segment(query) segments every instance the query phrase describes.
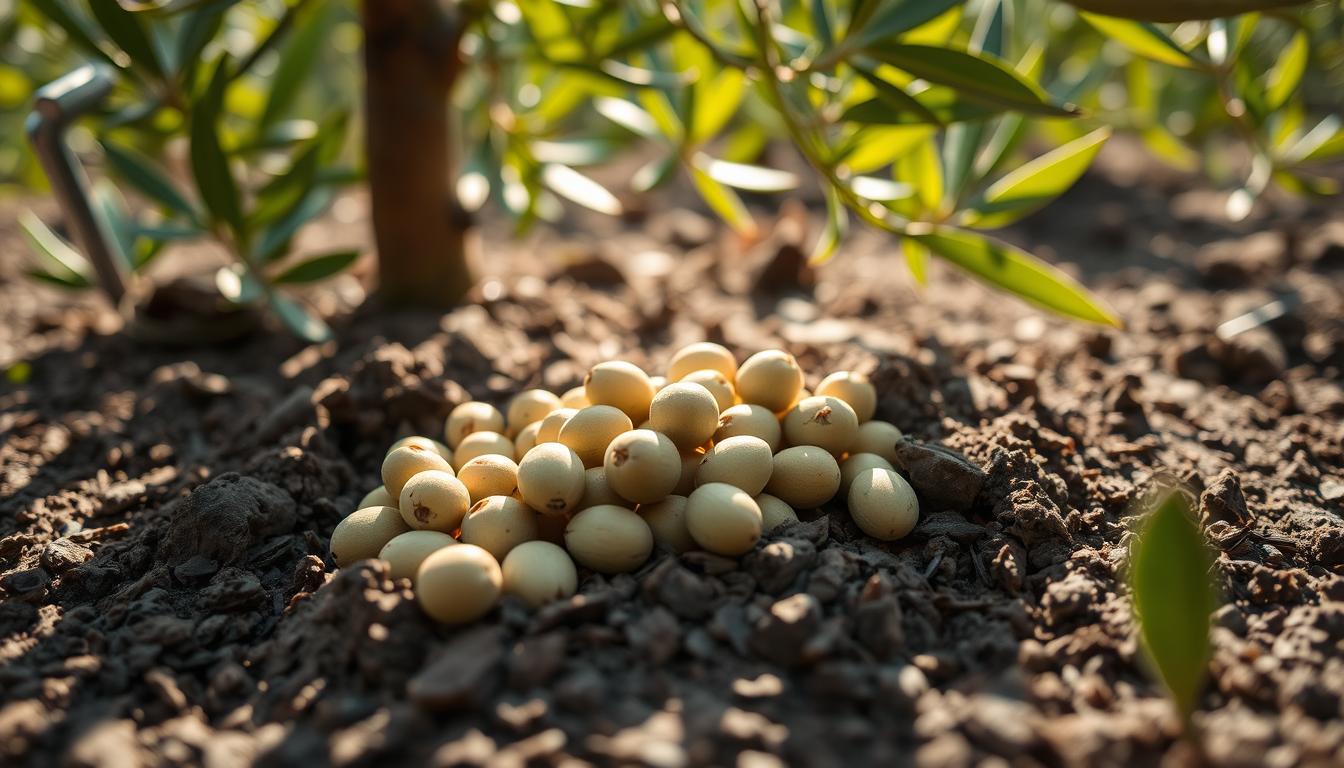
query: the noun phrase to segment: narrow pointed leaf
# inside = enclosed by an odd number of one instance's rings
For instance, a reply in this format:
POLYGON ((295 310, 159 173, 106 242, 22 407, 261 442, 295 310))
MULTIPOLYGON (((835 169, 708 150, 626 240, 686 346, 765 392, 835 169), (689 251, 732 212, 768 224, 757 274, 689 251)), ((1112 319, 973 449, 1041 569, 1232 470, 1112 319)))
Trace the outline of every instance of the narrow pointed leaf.
POLYGON ((190 157, 193 174, 201 197, 213 218, 227 223, 239 238, 243 240, 244 227, 239 192, 219 140, 217 125, 221 111, 224 91, 229 75, 228 57, 220 57, 209 84, 194 106, 190 121, 190 157))
POLYGON ((848 231, 849 219, 847 210, 834 189, 828 186, 825 190, 827 206, 827 217, 825 226, 809 257, 809 264, 816 266, 826 263, 833 257, 848 231))
POLYGON ((334 196, 330 189, 321 186, 312 188, 306 196, 287 214, 271 226, 262 232, 254 252, 260 263, 270 263, 281 257, 285 252, 293 238, 303 226, 326 211, 334 196))
POLYGON ((597 182, 566 165, 553 163, 545 166, 542 172, 542 179, 546 186, 560 196, 597 212, 615 216, 621 214, 623 207, 618 199, 609 191, 597 182))
POLYGON ((51 22, 60 28, 73 46, 114 66, 121 66, 94 40, 96 32, 87 25, 84 19, 71 13, 60 0, 30 0, 32 6, 51 22))
POLYGON ((1139 56, 1178 67, 1190 68, 1198 66, 1200 62, 1157 27, 1150 23, 1130 20, 1086 12, 1079 12, 1082 18, 1104 35, 1115 40, 1139 56))
POLYGON ((850 31, 854 47, 860 48, 895 37, 906 31, 920 26, 938 17, 955 6, 961 5, 965 0, 889 0, 879 4, 879 8, 859 30, 850 31))
POLYGON ((361 252, 357 249, 347 249, 311 257, 289 267, 271 280, 272 284, 294 284, 315 282, 332 276, 346 269, 358 259, 361 252))
POLYGON ((134 65, 155 76, 162 77, 165 71, 147 29, 141 19, 135 14, 124 9, 114 0, 91 0, 89 7, 102 29, 122 51, 128 55, 134 65))
POLYGON ((906 237, 901 240, 903 256, 910 271, 916 282, 920 285, 928 285, 927 267, 929 254, 927 249, 917 241, 912 238, 906 237))
POLYGON ((297 301, 272 290, 269 296, 271 307, 288 328, 298 337, 310 343, 321 343, 331 339, 333 335, 329 326, 318 316, 297 301))
POLYGON ((991 185, 980 200, 971 205, 963 217, 963 224, 985 229, 1002 227, 1020 219, 1046 205, 1071 187, 1086 170, 1110 135, 1110 128, 1101 128, 1055 149, 1018 168, 991 185))
POLYGON ((92 284, 93 267, 84 256, 70 246, 54 232, 32 211, 24 211, 18 219, 26 239, 41 263, 45 271, 54 276, 75 284, 80 280, 85 284, 92 284))
POLYGON ((1212 612, 1217 608, 1218 596, 1210 574, 1213 560, 1211 552, 1182 494, 1173 491, 1144 518, 1130 547, 1129 578, 1134 611, 1143 648, 1183 719, 1189 719, 1205 682, 1211 650, 1209 636, 1212 612))
POLYGON ((734 188, 752 192, 773 193, 788 191, 796 189, 800 179, 793 173, 752 164, 731 162, 717 159, 702 154, 696 156, 695 163, 712 178, 720 183, 734 188))
POLYGON ((1309 47, 1307 35, 1302 31, 1298 31, 1292 37, 1289 43, 1280 53, 1276 62, 1266 77, 1264 95, 1266 106, 1271 110, 1277 109, 1284 104, 1297 88, 1306 70, 1309 56, 1309 47))
POLYGON ((759 229, 739 197, 730 189, 716 181, 705 172, 692 164, 687 166, 696 190, 712 210, 739 233, 754 236, 759 229))
POLYGON ((328 10, 334 6, 323 5, 314 12, 297 18, 290 38, 282 50, 279 63, 268 83, 269 95, 257 128, 263 129, 279 119, 289 109, 312 70, 320 52, 327 40, 333 14, 328 10))
POLYGON ((133 150, 105 140, 102 145, 108 163, 116 173, 148 198, 164 206, 171 211, 194 221, 197 217, 197 213, 189 202, 154 164, 150 159, 133 150))
POLYGON ((1025 251, 982 235, 960 230, 940 229, 932 233, 910 236, 935 254, 991 285, 1017 295, 1027 301, 1062 315, 1094 323, 1120 327, 1120 321, 1100 300, 1094 297, 1077 281, 1025 251))
POLYGON ((917 77, 947 86, 965 98, 987 105, 1044 115, 1065 116, 1076 114, 1077 110, 1069 106, 1050 103, 1041 89, 1028 81, 996 57, 934 46, 893 44, 866 49, 874 58, 903 70, 917 77))

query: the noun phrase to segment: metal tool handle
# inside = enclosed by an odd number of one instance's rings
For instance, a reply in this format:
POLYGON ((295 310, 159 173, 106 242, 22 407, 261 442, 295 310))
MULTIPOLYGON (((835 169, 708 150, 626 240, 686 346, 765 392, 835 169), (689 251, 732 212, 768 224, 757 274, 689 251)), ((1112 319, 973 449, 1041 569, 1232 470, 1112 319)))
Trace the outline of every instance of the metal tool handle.
POLYGON ((99 284, 115 305, 119 305, 126 293, 126 264, 112 249, 113 239, 109 223, 92 207, 87 176, 77 158, 65 142, 65 132, 74 120, 98 107, 113 88, 113 75, 102 65, 86 64, 39 89, 26 125, 28 137, 47 176, 75 243, 94 266, 99 284))

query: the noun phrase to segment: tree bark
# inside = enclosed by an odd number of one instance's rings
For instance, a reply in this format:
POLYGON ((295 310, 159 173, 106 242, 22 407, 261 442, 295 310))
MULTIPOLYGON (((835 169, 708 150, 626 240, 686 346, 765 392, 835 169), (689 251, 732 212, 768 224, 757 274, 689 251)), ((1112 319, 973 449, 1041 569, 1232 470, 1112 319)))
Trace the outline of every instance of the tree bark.
POLYGON ((363 0, 366 152, 374 235, 379 260, 380 294, 387 304, 448 307, 460 300, 472 285, 468 254, 474 239, 469 219, 456 203, 452 126, 449 116, 451 90, 459 70, 460 21, 453 16, 454 3, 437 0, 363 0))

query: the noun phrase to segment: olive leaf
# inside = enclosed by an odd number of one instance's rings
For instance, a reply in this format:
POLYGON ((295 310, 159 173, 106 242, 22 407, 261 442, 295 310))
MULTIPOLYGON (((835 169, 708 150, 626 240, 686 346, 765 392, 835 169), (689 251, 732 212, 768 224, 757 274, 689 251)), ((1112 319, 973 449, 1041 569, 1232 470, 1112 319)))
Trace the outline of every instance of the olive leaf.
POLYGON ((1212 613, 1218 605, 1218 594, 1210 575, 1213 562, 1211 550, 1193 516, 1185 495, 1173 489, 1143 518, 1130 545, 1129 578, 1133 608, 1143 649, 1158 679, 1167 691, 1182 720, 1188 723, 1206 680, 1211 648, 1209 636, 1212 613))

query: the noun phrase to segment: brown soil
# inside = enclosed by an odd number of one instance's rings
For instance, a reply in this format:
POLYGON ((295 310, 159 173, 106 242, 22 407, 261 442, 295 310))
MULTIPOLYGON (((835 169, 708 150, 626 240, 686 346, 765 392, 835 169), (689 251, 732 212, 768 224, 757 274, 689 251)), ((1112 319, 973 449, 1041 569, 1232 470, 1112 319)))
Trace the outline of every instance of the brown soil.
MULTIPOLYGON (((1228 602, 1216 615, 1212 677, 1197 715, 1213 765, 1337 764, 1344 752, 1344 390, 1344 223, 1316 210, 1275 203, 1235 228, 1218 220, 1219 196, 1145 170, 1143 189, 1133 188, 1134 160, 1119 147, 1067 199, 1010 234, 1057 262, 1068 262, 1127 319, 1126 332, 1101 331, 1048 318, 941 268, 917 291, 886 240, 866 235, 815 276, 798 273, 797 220, 782 221, 771 240, 745 253, 694 213, 651 213, 643 226, 575 222, 494 257, 474 303, 442 316, 361 311, 335 318, 339 341, 310 349, 274 333, 223 348, 174 350, 132 344, 91 298, 73 302, 21 279, 12 207, 0 212, 0 364, 30 362, 29 379, 0 387, 0 762, 5 765, 470 764, 824 765, 907 764, 1138 765, 1191 760, 1162 696, 1142 671, 1123 581, 1129 514, 1155 479, 1176 478, 1194 487, 1228 602), (817 378, 840 367, 871 372, 882 393, 878 416, 950 454, 910 447, 907 469, 922 498, 921 522, 909 538, 888 546, 866 539, 834 505, 769 536, 743 559, 660 553, 633 576, 584 576, 578 598, 532 613, 509 601, 479 624, 459 631, 433 625, 376 561, 335 572, 325 552, 330 530, 376 480, 382 450, 402 433, 438 434, 448 409, 469 396, 499 402, 521 386, 572 387, 595 360, 618 356, 658 369, 673 348, 696 339, 722 341, 740 354, 782 344, 817 378), (1216 325, 1279 296, 1290 299, 1285 316, 1225 340, 1216 325)), ((321 294, 328 307, 351 301, 349 281, 321 294)))

